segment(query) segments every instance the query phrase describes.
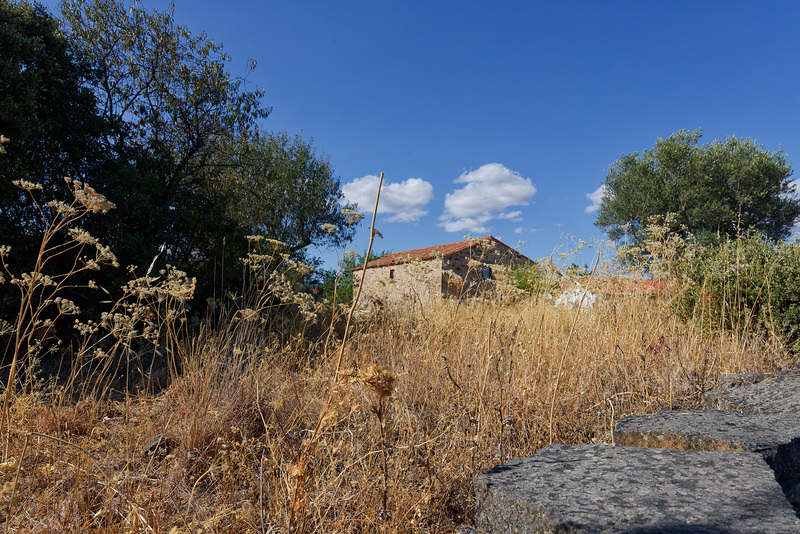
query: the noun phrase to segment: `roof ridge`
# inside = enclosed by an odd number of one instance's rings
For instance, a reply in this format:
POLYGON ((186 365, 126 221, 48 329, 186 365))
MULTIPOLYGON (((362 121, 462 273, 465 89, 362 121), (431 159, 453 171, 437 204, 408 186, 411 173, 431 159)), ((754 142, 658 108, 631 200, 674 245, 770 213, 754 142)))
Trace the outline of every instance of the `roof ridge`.
MULTIPOLYGON (((424 261, 435 258, 438 254, 443 256, 459 252, 474 245, 479 241, 491 240, 507 247, 507 246, 494 237, 490 235, 484 237, 467 239, 455 242, 418 248, 392 253, 367 263, 366 268, 382 267, 410 262, 416 260, 424 261)), ((353 270, 361 270, 365 266, 358 266, 353 270)))

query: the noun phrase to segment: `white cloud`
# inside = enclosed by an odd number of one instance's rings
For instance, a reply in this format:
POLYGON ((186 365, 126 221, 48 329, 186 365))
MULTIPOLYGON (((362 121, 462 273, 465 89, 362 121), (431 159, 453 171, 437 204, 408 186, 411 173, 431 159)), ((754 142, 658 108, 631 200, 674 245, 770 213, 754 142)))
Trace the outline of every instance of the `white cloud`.
POLYGON ((484 225, 490 218, 477 217, 479 218, 468 217, 454 220, 446 220, 439 224, 448 232, 460 232, 481 233, 485 233, 490 230, 484 225))
POLYGON ((584 213, 592 213, 599 210, 603 198, 606 192, 606 185, 602 185, 592 193, 585 193, 586 198, 590 200, 593 203, 584 209, 584 213))
MULTIPOLYGON (((419 178, 411 178, 401 182, 391 183, 384 182, 381 191, 378 214, 391 215, 386 220, 390 222, 414 222, 428 213, 421 208, 433 199, 433 185, 429 182, 419 178)), ((373 175, 361 176, 342 186, 342 192, 347 202, 357 204, 360 210, 372 213, 380 177, 373 175)))
POLYGON ((491 163, 458 177, 453 183, 465 183, 465 186, 446 195, 444 212, 439 218, 441 226, 448 232, 468 231, 475 233, 485 233, 489 231, 487 224, 494 219, 508 219, 519 222, 522 211, 506 211, 507 207, 528 205, 537 190, 530 180, 500 164, 491 163))
POLYGON ((516 228, 515 228, 513 232, 516 234, 522 233, 524 230, 524 228, 520 227, 516 228))
POLYGON ((796 179, 791 181, 789 187, 792 192, 792 196, 796 197, 800 197, 800 179, 796 179))
POLYGON ((515 222, 521 222, 521 218, 522 212, 520 211, 514 211, 512 212, 502 213, 498 215, 498 218, 505 219, 509 219, 515 222))

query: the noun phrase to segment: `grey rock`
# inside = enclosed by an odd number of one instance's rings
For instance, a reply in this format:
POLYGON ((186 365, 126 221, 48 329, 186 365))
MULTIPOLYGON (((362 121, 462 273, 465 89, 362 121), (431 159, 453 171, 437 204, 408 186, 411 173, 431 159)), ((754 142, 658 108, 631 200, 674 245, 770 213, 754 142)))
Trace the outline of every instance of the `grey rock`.
POLYGON ((800 505, 800 478, 795 479, 785 480, 780 482, 784 490, 784 492, 788 500, 795 506, 800 505))
POLYGON ((705 393, 702 398, 703 407, 709 409, 722 409, 735 410, 748 413, 795 413, 800 412, 800 374, 747 374, 728 377, 719 389, 705 393))
POLYGON ((617 445, 628 446, 665 448, 685 450, 709 450, 751 452, 759 453, 773 470, 778 480, 800 478, 800 413, 745 414, 728 410, 709 410, 705 411, 677 411, 624 417, 615 423, 615 441, 617 445))
POLYGON ((758 454, 742 452, 689 451, 596 445, 550 445, 534 456, 513 461, 495 468, 475 480, 476 502, 475 529, 480 532, 535 533, 700 533, 800 533, 800 522, 768 467, 758 454))

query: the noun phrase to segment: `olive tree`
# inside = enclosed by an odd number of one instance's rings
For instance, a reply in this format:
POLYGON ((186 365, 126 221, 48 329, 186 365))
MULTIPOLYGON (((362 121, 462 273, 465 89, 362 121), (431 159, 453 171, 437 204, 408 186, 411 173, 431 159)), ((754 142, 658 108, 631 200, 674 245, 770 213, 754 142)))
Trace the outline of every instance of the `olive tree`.
POLYGON ((783 151, 769 152, 752 140, 729 137, 724 141, 716 140, 706 145, 698 145, 702 132, 682 130, 658 141, 653 148, 624 156, 610 166, 605 179, 605 191, 595 224, 617 241, 626 240, 636 244, 642 237, 642 231, 653 216, 665 216, 670 213, 675 229, 684 228, 700 237, 732 236, 754 230, 774 239, 786 239, 800 214, 800 200, 795 194, 790 177, 792 173, 791 165, 783 151))

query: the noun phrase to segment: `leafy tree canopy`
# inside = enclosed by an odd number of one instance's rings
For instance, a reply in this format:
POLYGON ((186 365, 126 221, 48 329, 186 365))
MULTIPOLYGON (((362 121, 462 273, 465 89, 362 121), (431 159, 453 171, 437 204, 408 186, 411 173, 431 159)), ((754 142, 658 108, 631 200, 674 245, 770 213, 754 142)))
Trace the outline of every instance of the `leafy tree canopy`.
POLYGON ((103 116, 118 125, 116 136, 111 139, 121 150, 124 145, 145 146, 155 158, 163 158, 167 164, 164 195, 172 195, 184 185, 196 183, 204 178, 201 170, 223 164, 214 157, 219 143, 234 134, 249 132, 259 119, 267 117, 270 111, 259 104, 264 92, 245 88, 246 76, 256 68, 252 60, 243 78, 232 78, 225 66, 230 59, 221 46, 202 33, 195 35, 186 27, 175 23, 171 7, 168 12, 148 12, 136 2, 129 6, 118 0, 64 0, 60 7, 69 37, 97 70, 97 82, 93 87, 103 116))
POLYGON ((70 44, 59 31, 59 24, 42 6, 0 0, 0 131, 9 141, 5 146, 5 154, 0 160, 0 234, 4 244, 12 246, 16 252, 14 258, 22 257, 27 249, 37 248, 39 244, 30 242, 30 236, 39 235, 43 232, 37 206, 23 190, 12 185, 12 181, 23 180, 43 185, 45 197, 66 199, 70 197, 69 189, 63 181, 64 176, 82 177, 96 172, 106 159, 101 142, 109 126, 96 112, 96 102, 92 91, 86 88, 93 76, 88 64, 78 58, 70 44))
POLYGON ((266 135, 259 130, 258 122, 267 117, 271 109, 261 106, 263 91, 249 88, 245 78, 256 66, 252 61, 243 77, 233 78, 225 68, 230 59, 220 46, 203 33, 195 34, 174 21, 171 7, 166 13, 145 11, 136 1, 129 6, 118 0, 63 0, 61 9, 68 35, 98 72, 92 87, 102 116, 116 128, 106 140, 118 159, 99 185, 117 203, 116 226, 103 237, 118 250, 123 264, 147 262, 162 244, 167 246, 170 261, 196 272, 200 270, 212 272, 211 263, 227 264, 226 278, 234 272, 234 260, 246 253, 245 235, 258 234, 285 242, 291 252, 301 257, 307 246, 326 243, 340 245, 347 240, 339 211, 340 187, 326 158, 316 155, 311 143, 282 134, 266 135), (341 231, 327 232, 320 226, 325 223, 336 225, 341 231))
POLYGON ((206 264, 228 234, 235 238, 236 222, 228 218, 229 190, 219 187, 220 177, 230 164, 221 148, 240 135, 243 139, 270 110, 260 105, 262 91, 246 89, 244 79, 234 79, 225 68, 229 59, 221 46, 202 34, 195 35, 174 21, 172 12, 147 11, 136 2, 130 5, 114 0, 64 0, 60 6, 67 36, 96 72, 91 88, 98 103, 98 113, 115 128, 104 140, 116 159, 103 174, 92 177, 93 184, 121 208, 98 233, 118 251, 123 264, 149 262, 161 245, 167 245, 172 261, 188 268, 206 264))
POLYGON ((227 184, 232 194, 231 215, 247 233, 264 235, 284 242, 293 254, 311 245, 327 244, 337 247, 343 246, 348 239, 347 217, 342 212, 340 181, 335 177, 329 161, 324 155, 317 155, 311 141, 304 141, 300 135, 292 137, 284 131, 278 133, 260 134, 242 143, 234 143, 236 165, 227 175, 227 184))
MULTIPOLYGON (((259 234, 285 242, 294 257, 314 261, 306 256, 309 245, 342 245, 350 239, 340 204, 340 185, 326 157, 317 154, 311 142, 282 133, 264 134, 258 126, 271 110, 261 105, 262 92, 246 85, 246 76, 256 66, 251 62, 244 78, 232 77, 225 68, 230 59, 219 44, 176 23, 171 12, 146 11, 137 1, 99 0, 64 0, 61 4, 62 26, 41 7, 0 0, 0 80, 0 133, 12 140, 5 145, 7 157, 0 161, 0 230, 3 244, 29 243, 34 249, 41 232, 31 222, 42 220, 30 199, 23 198, 10 181, 20 179, 44 183, 40 204, 69 197, 63 176, 87 181, 119 207, 113 213, 86 221, 86 227, 117 254, 121 265, 147 266, 163 246, 162 259, 198 276, 200 297, 213 288, 241 286, 241 270, 235 261, 247 253, 246 235, 259 234)), ((126 275, 123 269, 103 284, 110 289, 120 286, 126 275)))
POLYGON ((800 214, 800 200, 794 194, 790 177, 792 173, 791 165, 783 151, 769 152, 752 140, 729 137, 724 142, 717 140, 703 146, 697 144, 703 132, 682 130, 658 141, 652 149, 626 155, 611 165, 605 180, 605 192, 595 224, 617 241, 627 239, 636 244, 643 236, 642 231, 651 217, 673 213, 675 230, 684 227, 702 238, 713 238, 756 230, 773 239, 785 239, 800 214))
MULTIPOLYGON (((350 250, 341 261, 338 270, 326 270, 323 274, 321 287, 323 296, 330 301, 339 304, 350 304, 354 297, 353 272, 355 268, 366 264, 365 258, 366 254, 357 254, 350 250)), ((391 253, 391 251, 383 250, 379 252, 370 252, 369 260, 370 262, 378 259, 391 253)))

